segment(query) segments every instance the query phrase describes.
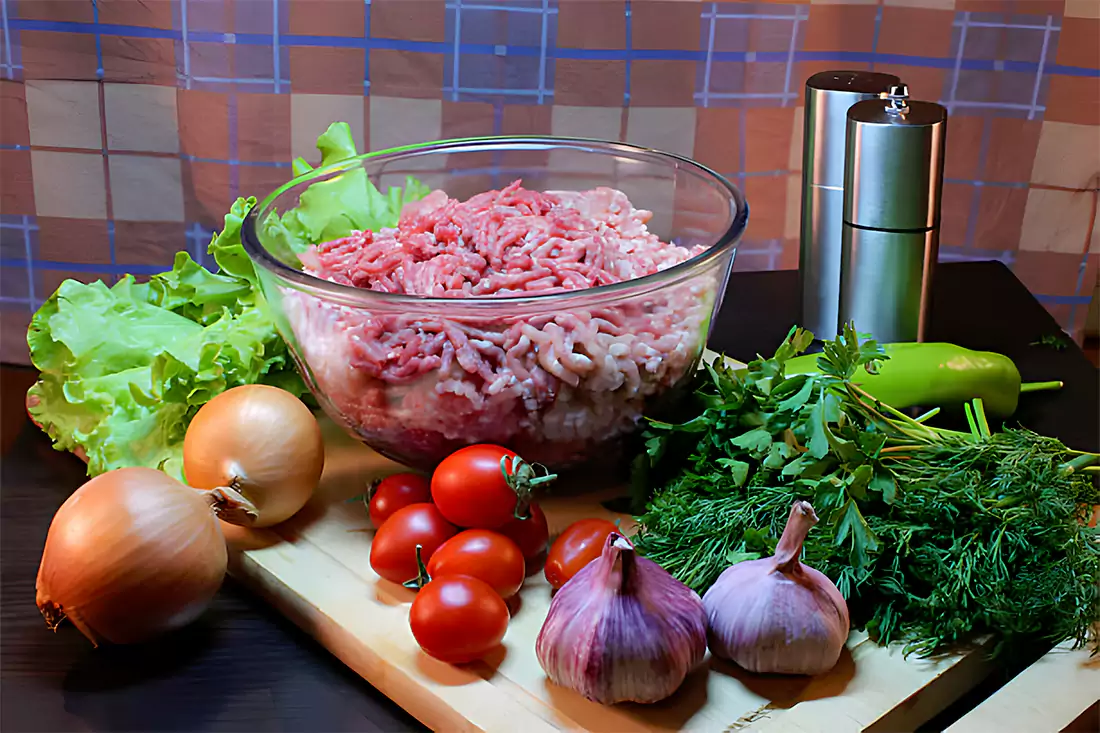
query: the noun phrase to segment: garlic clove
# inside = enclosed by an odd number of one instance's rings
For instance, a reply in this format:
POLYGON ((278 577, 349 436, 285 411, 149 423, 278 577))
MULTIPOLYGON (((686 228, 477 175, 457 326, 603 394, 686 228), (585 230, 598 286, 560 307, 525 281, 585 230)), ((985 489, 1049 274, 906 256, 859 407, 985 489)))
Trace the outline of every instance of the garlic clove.
POLYGON ((706 617, 699 597, 652 561, 636 555, 630 543, 617 533, 608 537, 601 556, 586 566, 556 593, 535 646, 540 664, 552 681, 603 705, 623 702, 654 703, 667 697, 679 688, 687 674, 702 661, 706 651, 706 617))
POLYGON ((850 621, 846 602, 836 587, 824 574, 799 562, 803 540, 818 518, 808 502, 795 502, 775 556, 736 564, 725 570, 703 598, 708 620, 708 646, 715 656, 728 659, 752 672, 811 675, 826 672, 836 664, 849 632, 850 621))

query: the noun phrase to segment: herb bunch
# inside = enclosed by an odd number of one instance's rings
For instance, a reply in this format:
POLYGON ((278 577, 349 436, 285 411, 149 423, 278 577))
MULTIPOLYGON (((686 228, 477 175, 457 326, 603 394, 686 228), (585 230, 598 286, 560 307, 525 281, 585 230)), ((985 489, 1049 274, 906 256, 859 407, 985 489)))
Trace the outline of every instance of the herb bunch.
POLYGON ((635 464, 637 485, 659 486, 641 512, 637 549, 702 594, 729 564, 772 554, 793 500, 810 500, 822 520, 803 546, 805 562, 830 576, 848 600, 855 622, 882 643, 905 641, 907 651, 928 655, 980 633, 997 632, 1001 648, 1020 639, 1086 642, 1091 625, 1100 620, 1100 533, 1086 523, 1100 496, 1093 473, 1100 455, 1069 450, 1061 442, 1020 428, 991 432, 979 399, 966 406, 970 432, 939 429, 926 423, 938 410, 914 419, 880 403, 851 381, 860 365, 873 374, 886 356, 874 341, 861 341, 849 325, 837 339, 825 343, 818 364, 821 374, 784 376, 783 363, 809 346, 813 334, 794 328, 771 359, 758 358, 739 371, 719 360, 701 372, 692 414, 679 423, 650 421, 645 433, 646 453, 635 464))

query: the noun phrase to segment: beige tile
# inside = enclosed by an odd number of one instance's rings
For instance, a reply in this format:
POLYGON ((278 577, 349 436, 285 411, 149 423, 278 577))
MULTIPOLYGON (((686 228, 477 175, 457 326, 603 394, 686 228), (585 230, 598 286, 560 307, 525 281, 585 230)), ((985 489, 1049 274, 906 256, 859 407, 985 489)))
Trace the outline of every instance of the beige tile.
POLYGON ((60 81, 28 80, 25 85, 30 141, 33 145, 91 149, 100 150, 102 146, 99 106, 98 83, 89 81, 60 81))
POLYGON ((177 95, 174 87, 139 84, 104 84, 108 149, 112 150, 177 153, 180 149, 177 110, 177 95))
POLYGON ((628 114, 627 140, 632 143, 686 156, 691 156, 693 152, 696 123, 696 108, 631 107, 628 114))
POLYGON ((1100 129, 1094 126, 1050 121, 1043 121, 1030 182, 1074 188, 1087 188, 1095 185, 1094 178, 1100 165, 1100 129))
POLYGON ((314 94, 293 93, 291 97, 291 153, 294 158, 303 157, 310 163, 315 165, 320 162, 320 154, 316 147, 317 138, 325 131, 332 122, 341 121, 349 124, 357 150, 361 153, 368 152, 364 138, 364 108, 363 97, 358 95, 314 94))
MULTIPOLYGON (((1092 204, 1092 194, 1088 191, 1077 192, 1042 189, 1031 189, 1028 194, 1021 234, 1020 249, 1028 251, 1044 251, 1081 254, 1085 245, 1092 204)), ((1097 237, 1092 235, 1090 249, 1097 252, 1097 237)))
POLYGON ((179 159, 128 155, 111 155, 109 161, 114 219, 128 221, 145 221, 178 222, 184 220, 181 161, 179 159))
POLYGON ((619 140, 622 114, 621 108, 609 107, 585 107, 562 105, 553 105, 551 115, 551 134, 556 136, 594 138, 610 140, 619 140))
POLYGON ((386 97, 372 95, 370 99, 370 151, 379 151, 399 146, 434 141, 440 138, 442 126, 442 104, 440 100, 386 97))
POLYGON ((104 180, 102 155, 98 153, 75 153, 32 150, 31 154, 36 211, 37 216, 68 218, 99 219, 106 218, 106 189, 104 180))
POLYGON ((795 110, 790 151, 788 163, 788 169, 792 171, 798 171, 802 170, 803 156, 804 118, 805 107, 796 107, 795 110))
POLYGON ((800 239, 801 233, 801 175, 788 175, 787 181, 786 214, 784 228, 784 239, 800 239))
POLYGON ((1066 0, 1064 12, 1064 17, 1093 18, 1100 18, 1100 0, 1066 0))

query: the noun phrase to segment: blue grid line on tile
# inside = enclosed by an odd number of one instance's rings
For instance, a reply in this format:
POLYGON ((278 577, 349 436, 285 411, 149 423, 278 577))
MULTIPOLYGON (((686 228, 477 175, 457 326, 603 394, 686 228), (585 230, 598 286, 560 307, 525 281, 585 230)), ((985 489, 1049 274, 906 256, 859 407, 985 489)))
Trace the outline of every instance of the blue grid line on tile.
MULTIPOLYGON (((226 98, 227 104, 227 121, 228 151, 231 161, 236 161, 239 157, 239 147, 238 143, 239 135, 238 94, 227 94, 226 98)), ((229 190, 230 196, 234 201, 240 194, 240 165, 231 163, 229 171, 229 190)))
MULTIPOLYGON (((745 244, 738 245, 737 251, 737 255, 767 255, 768 259, 766 270, 777 270, 778 258, 782 255, 783 249, 783 244, 781 240, 777 239, 750 241, 745 244)), ((735 267, 736 265, 736 255, 735 257, 735 267)))
MULTIPOLYGON (((972 192, 965 236, 965 247, 973 249, 980 209, 981 187, 975 187, 972 192)), ((992 136, 992 118, 983 118, 982 130, 976 167, 977 172, 984 171, 987 162, 992 136)))
POLYGON ((634 55, 634 50, 632 40, 633 12, 631 0, 625 0, 624 4, 625 6, 625 33, 623 57, 624 59, 624 105, 628 105, 631 97, 631 84, 632 66, 634 55))
POLYGON ((13 62, 11 48, 12 48, 11 37, 9 28, 8 7, 8 0, 0 0, 0 18, 2 34, 4 45, 4 57, 2 67, 5 78, 14 78, 13 62))
POLYGON ((452 81, 455 89, 452 93, 452 101, 458 101, 459 92, 457 90, 461 83, 460 71, 461 43, 461 30, 462 0, 458 0, 450 6, 454 9, 454 25, 452 49, 453 56, 452 61, 452 81))
POLYGON ((943 180, 947 183, 969 185, 977 187, 984 187, 1024 189, 1029 187, 1029 182, 1010 182, 988 181, 966 179, 946 178, 943 180))
POLYGON ((201 265, 205 265, 206 246, 210 241, 214 231, 205 229, 200 223, 194 221, 186 230, 185 236, 187 243, 187 248, 194 261, 201 265))
POLYGON ((188 37, 189 26, 187 9, 188 5, 188 0, 180 0, 180 26, 184 67, 183 72, 186 89, 192 89, 190 55, 190 45, 188 37))
MULTIPOLYGON (((1044 30, 1049 26, 1045 25, 1020 24, 980 21, 975 21, 972 18, 965 22, 967 26, 973 28, 994 28, 1020 30, 1044 30)), ((952 23, 953 27, 962 27, 963 23, 957 19, 952 23)), ((1046 20, 1048 25, 1052 23, 1054 19, 1052 15, 1047 15, 1046 20)), ((1054 30, 1060 30, 1061 26, 1056 24, 1052 26, 1054 30)))
POLYGON ((961 262, 995 260, 999 261, 1010 267, 1014 264, 1017 250, 975 250, 958 246, 940 245, 938 261, 943 262, 961 262))
MULTIPOLYGON (((279 48, 289 46, 314 46, 401 50, 428 53, 454 53, 454 45, 450 42, 427 42, 377 38, 355 38, 282 34, 261 34, 235 33, 235 43, 242 45, 274 45, 277 40, 279 48)), ((664 50, 547 48, 547 59, 614 60, 688 60, 705 62, 706 52, 697 50, 664 50)), ((72 22, 13 19, 10 23, 21 30, 45 30, 80 33, 101 33, 137 37, 182 40, 180 31, 130 26, 76 23, 72 22)), ((879 53, 832 51, 797 51, 794 61, 829 61, 861 63, 882 62, 947 69, 952 69, 952 59, 879 53)), ((1025 72, 1036 71, 1038 62, 1006 61, 962 58, 962 68, 969 70, 995 70, 1000 62, 1006 69, 1025 72)), ((1045 67, 1049 74, 1100 78, 1100 69, 1051 64, 1045 67)), ((498 45, 490 44, 459 44, 458 53, 464 55, 499 55, 498 45)), ((189 32, 188 41, 225 43, 227 33, 189 32)), ((542 52, 538 46, 505 45, 505 53, 510 56, 537 56, 542 52)), ((714 51, 714 61, 746 61, 751 57, 745 52, 714 51)), ((757 52, 753 59, 760 60, 785 61, 786 52, 757 52)), ((283 79, 275 79, 276 84, 286 84, 283 79)))
MULTIPOLYGON (((1088 305, 1091 301, 1091 295, 1062 295, 1040 294, 1033 294, 1036 299, 1042 303, 1060 304, 1081 305, 1088 305)), ((1071 314, 1071 321, 1070 325, 1072 328, 1072 311, 1071 314)))
MULTIPOLYGON (((370 56, 369 52, 364 52, 364 70, 363 81, 364 95, 369 95, 371 86, 370 77, 370 56)), ((371 0, 364 0, 364 38, 371 38, 371 0)))
POLYGON ((34 272, 34 259, 33 255, 30 235, 32 223, 30 217, 25 215, 23 218, 23 234, 24 250, 26 261, 26 270, 28 285, 28 296, 32 304, 37 300, 36 295, 36 288, 34 272))
MULTIPOLYGON (((212 158, 184 153, 171 154, 167 153, 159 153, 155 155, 142 154, 141 151, 113 151, 99 150, 100 154, 105 156, 114 153, 118 153, 131 156, 179 159, 184 161, 219 164, 230 166, 268 167, 281 168, 290 168, 293 164, 288 161, 249 161, 245 160, 212 158)), ((77 152, 83 154, 96 151, 73 148, 58 148, 51 146, 33 146, 0 144, 0 150, 34 150, 41 149, 77 152)), ((231 143, 231 153, 236 148, 235 139, 231 143)))
MULTIPOLYGON (((883 14, 883 7, 881 2, 876 9, 872 39, 872 54, 877 53, 881 30, 883 14)), ((871 71, 875 71, 875 60, 868 65, 871 71)))
POLYGON ((708 21, 706 51, 703 76, 703 89, 700 102, 702 107, 709 107, 709 96, 711 85, 711 78, 715 46, 717 17, 717 2, 710 3, 711 12, 703 14, 702 18, 708 21))
POLYGON ((116 229, 115 222, 112 218, 107 221, 107 230, 109 253, 110 262, 113 266, 117 264, 116 251, 116 229))
POLYGON ((273 16, 272 35, 273 70, 274 86, 274 90, 276 94, 280 93, 281 78, 280 61, 281 61, 280 42, 279 13, 278 14, 279 0, 272 0, 273 16))
POLYGON ((97 68, 96 69, 97 78, 101 80, 104 78, 104 67, 102 45, 102 35, 101 30, 102 26, 99 21, 99 12, 98 3, 92 2, 93 14, 93 30, 95 43, 97 68))
POLYGON ((1044 32, 1042 45, 1031 98, 1031 108, 1028 113, 1028 120, 1034 120, 1038 107, 1038 102, 1043 74, 1045 64, 1052 31, 1052 18, 1048 15, 1044 32))
POLYGON ((954 113, 954 105, 957 95, 960 76, 968 31, 968 24, 970 17, 970 12, 963 12, 962 21, 956 53, 948 98, 945 103, 948 114, 954 113))
MULTIPOLYGON (((800 22, 804 19, 808 19, 808 15, 804 17, 802 14, 802 6, 795 6, 795 10, 791 32, 791 37, 786 60, 784 84, 784 95, 791 93, 791 82, 797 50, 796 49, 800 22)), ((787 106, 789 99, 784 97, 783 106, 787 106)), ((802 95, 794 95, 797 97, 802 95)))
POLYGON ((36 259, 29 263, 16 259, 5 258, 0 260, 0 267, 22 267, 29 264, 42 269, 64 270, 82 273, 119 276, 127 274, 142 275, 151 275, 160 273, 166 270, 164 265, 84 263, 36 259))
MULTIPOLYGON (((542 10, 540 30, 540 49, 538 79, 538 103, 543 105, 546 86, 546 71, 548 51, 549 0, 542 0, 542 10)), ((460 81, 456 78, 456 84, 460 81)))

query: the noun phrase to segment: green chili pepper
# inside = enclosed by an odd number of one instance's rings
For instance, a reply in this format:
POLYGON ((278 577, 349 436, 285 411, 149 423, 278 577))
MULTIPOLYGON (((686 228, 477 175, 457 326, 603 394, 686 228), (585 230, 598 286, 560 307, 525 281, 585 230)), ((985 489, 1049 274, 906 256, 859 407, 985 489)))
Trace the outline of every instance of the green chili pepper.
MULTIPOLYGON (((1061 381, 1023 383, 1019 372, 1012 360, 998 353, 977 351, 946 343, 896 343, 882 345, 889 358, 879 364, 878 374, 869 374, 861 367, 853 381, 878 400, 897 409, 919 406, 947 406, 963 404, 975 398, 981 398, 988 414, 1006 418, 1015 412, 1021 392, 1058 389, 1063 386, 1061 381)), ((807 354, 787 360, 785 370, 787 375, 817 372, 817 354, 807 354)))

